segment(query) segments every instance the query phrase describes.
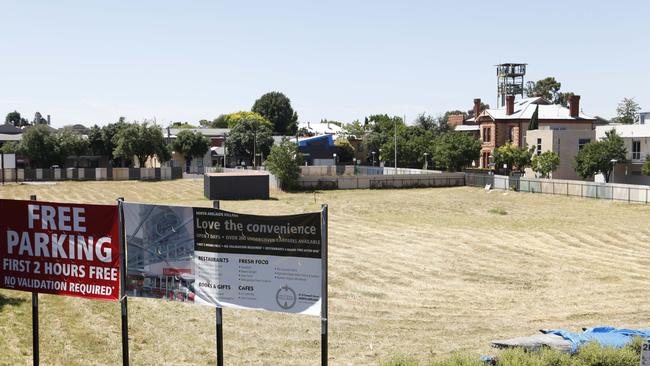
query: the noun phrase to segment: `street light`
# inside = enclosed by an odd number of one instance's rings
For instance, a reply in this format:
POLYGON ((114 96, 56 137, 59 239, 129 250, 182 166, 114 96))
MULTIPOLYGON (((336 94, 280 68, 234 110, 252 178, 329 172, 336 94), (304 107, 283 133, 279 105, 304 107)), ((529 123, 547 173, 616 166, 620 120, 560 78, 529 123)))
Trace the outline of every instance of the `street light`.
POLYGON ((372 165, 374 168, 375 164, 375 156, 376 152, 374 151, 372 151, 372 165))
POLYGON ((337 165, 337 155, 338 154, 334 153, 333 154, 334 165, 337 165))
POLYGON ((428 154, 426 151, 424 154, 424 161, 425 159, 424 166, 424 170, 428 170, 428 154))

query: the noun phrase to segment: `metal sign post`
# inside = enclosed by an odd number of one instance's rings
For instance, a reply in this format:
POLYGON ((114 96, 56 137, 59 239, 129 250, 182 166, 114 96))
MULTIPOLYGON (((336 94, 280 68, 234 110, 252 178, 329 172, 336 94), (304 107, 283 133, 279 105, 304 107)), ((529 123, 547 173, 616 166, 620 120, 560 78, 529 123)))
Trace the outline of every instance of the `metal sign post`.
MULTIPOLYGON (((32 291, 32 322, 33 344, 33 365, 35 366, 39 365, 39 314, 38 293, 32 291)), ((30 200, 34 201, 38 200, 36 195, 31 195, 30 200)), ((3 174, 4 176, 4 169, 3 174)))
POLYGON ((322 248, 321 253, 322 273, 321 296, 321 365, 326 366, 328 363, 328 281, 327 270, 328 266, 327 243, 328 235, 327 231, 328 215, 328 204, 321 204, 321 244, 322 248))
MULTIPOLYGON (((222 307, 216 307, 216 352, 217 366, 223 366, 223 343, 222 322, 222 307)), ((220 204, 218 200, 214 200, 213 203, 213 208, 218 209, 220 208, 220 204)))
POLYGON ((120 248, 120 256, 121 260, 120 267, 120 291, 121 313, 122 352, 123 365, 129 366, 128 328, 128 298, 125 293, 126 274, 126 264, 127 262, 125 237, 123 205, 124 197, 117 198, 118 207, 120 248))

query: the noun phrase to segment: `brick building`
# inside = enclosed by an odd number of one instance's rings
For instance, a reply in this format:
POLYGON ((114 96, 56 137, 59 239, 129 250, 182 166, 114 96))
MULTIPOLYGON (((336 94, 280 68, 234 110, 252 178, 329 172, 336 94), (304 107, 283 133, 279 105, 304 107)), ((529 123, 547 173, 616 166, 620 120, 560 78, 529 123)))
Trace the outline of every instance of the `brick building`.
MULTIPOLYGON (((478 135, 482 143, 482 147, 479 166, 483 168, 489 168, 492 154, 495 148, 510 142, 521 147, 526 146, 525 135, 534 112, 538 107, 538 119, 539 129, 562 130, 592 130, 597 119, 586 115, 581 112, 579 106, 580 96, 571 96, 569 103, 569 108, 552 103, 542 97, 525 98, 515 101, 515 96, 507 96, 504 108, 480 110, 481 99, 474 99, 474 117, 464 120, 462 125, 478 126, 478 135)), ((461 124, 454 120, 457 129, 462 130, 461 124)))

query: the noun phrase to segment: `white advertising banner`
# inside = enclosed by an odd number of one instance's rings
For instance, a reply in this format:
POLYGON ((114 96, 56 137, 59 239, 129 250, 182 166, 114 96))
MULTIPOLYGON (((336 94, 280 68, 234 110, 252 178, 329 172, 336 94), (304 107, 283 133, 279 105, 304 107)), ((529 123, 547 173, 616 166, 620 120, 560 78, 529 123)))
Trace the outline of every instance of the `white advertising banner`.
POLYGON ((279 216, 260 216, 240 214, 216 209, 165 206, 124 203, 125 225, 128 255, 127 295, 133 296, 155 297, 225 307, 295 313, 319 316, 321 309, 322 253, 320 213, 279 216))

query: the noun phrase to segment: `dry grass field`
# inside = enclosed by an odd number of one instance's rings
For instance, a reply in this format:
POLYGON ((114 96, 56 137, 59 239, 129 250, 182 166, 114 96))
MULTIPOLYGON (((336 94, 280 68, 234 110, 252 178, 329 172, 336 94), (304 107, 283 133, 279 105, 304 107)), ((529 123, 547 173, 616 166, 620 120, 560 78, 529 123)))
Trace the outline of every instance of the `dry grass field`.
MULTIPOLYGON (((336 365, 376 364, 396 354, 409 354, 425 360, 454 352, 495 353, 488 345, 492 339, 531 334, 542 328, 565 328, 577 330, 584 326, 605 325, 650 328, 650 299, 645 285, 650 283, 650 206, 557 196, 491 191, 466 187, 455 188, 339 191, 288 194, 273 191, 273 201, 222 201, 222 209, 256 214, 283 214, 318 210, 322 202, 330 205, 330 361, 336 365)), ((205 365, 214 363, 214 308, 144 299, 129 300, 131 360, 133 365, 205 365)), ((119 303, 41 295, 41 363, 49 365, 119 364, 121 359, 119 303)), ((225 362, 230 365, 315 365, 319 363, 320 320, 313 317, 224 309, 225 362)), ((202 181, 188 180, 168 182, 72 182, 38 186, 16 185, 0 187, 0 198, 27 199, 34 193, 42 200, 111 203, 121 195, 128 201, 204 206, 211 205, 202 195, 202 181)), ((0 289, 0 365, 28 364, 31 360, 30 294, 0 289)))

